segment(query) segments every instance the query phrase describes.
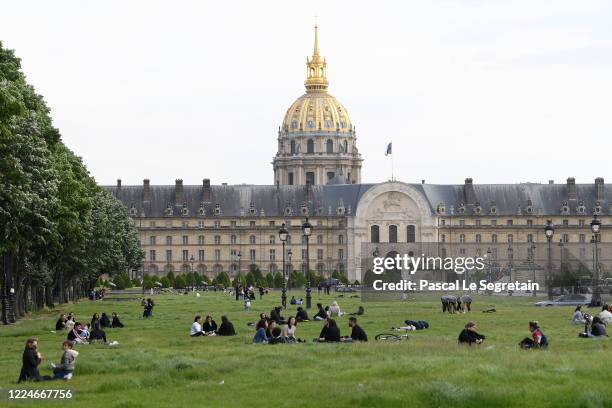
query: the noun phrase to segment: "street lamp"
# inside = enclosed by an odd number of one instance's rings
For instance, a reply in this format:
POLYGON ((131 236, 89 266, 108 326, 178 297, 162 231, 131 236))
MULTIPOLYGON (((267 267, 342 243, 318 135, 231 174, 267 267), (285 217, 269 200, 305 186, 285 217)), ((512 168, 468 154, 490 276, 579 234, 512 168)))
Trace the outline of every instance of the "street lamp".
POLYGON ((293 272, 293 268, 289 271, 289 267, 291 266, 292 267, 291 261, 292 261, 292 254, 293 254, 291 249, 290 248, 287 252, 287 254, 289 265, 287 265, 287 282, 290 277, 289 272, 291 272, 293 272))
POLYGON ((547 239, 548 245, 548 272, 547 276, 548 296, 548 300, 553 300, 552 279, 552 240, 554 233, 554 226, 551 220, 547 220, 547 223, 545 227, 545 234, 547 239))
POLYGON ((592 298, 591 303, 594 306, 601 306, 601 297, 600 274, 599 261, 598 244, 600 240, 601 228, 601 222, 595 214, 594 217, 590 224, 593 235, 594 253, 594 275, 596 280, 592 298))
MULTIPOLYGON (((536 277, 535 260, 535 254, 536 248, 535 244, 532 243, 531 247, 531 255, 530 253, 531 259, 531 266, 533 270, 533 282, 535 285, 536 281, 536 277)), ((534 284, 534 288, 532 291, 534 297, 537 296, 537 289, 536 291, 535 286, 534 284)))
POLYGON ((241 271, 241 259, 242 255, 240 251, 239 251, 236 256, 237 256, 238 260, 238 275, 240 275, 241 271))
POLYGON ((492 283, 493 281, 492 270, 492 251, 490 247, 487 250, 486 255, 488 260, 489 274, 488 272, 489 283, 492 283))
MULTIPOLYGON (((192 254, 190 258, 191 272, 193 276, 194 270, 194 264, 195 260, 193 254, 192 254)), ((195 283, 194 286, 193 285, 192 290, 195 290, 195 283)), ((193 281, 194 283, 195 281, 195 279, 192 275, 193 281)))
POLYGON ((312 226, 309 222, 308 217, 306 217, 305 221, 302 226, 303 234, 305 238, 306 242, 306 273, 307 277, 306 298, 306 308, 309 309, 311 308, 311 294, 309 266, 309 237, 312 233, 312 226))
POLYGON ((284 310, 286 307, 286 302, 287 298, 286 291, 287 290, 286 285, 287 280, 286 279, 286 270, 285 253, 285 249, 286 241, 288 236, 288 232, 285 223, 283 223, 280 228, 278 234, 280 239, 282 243, 283 273, 283 283, 281 301, 284 310))
MULTIPOLYGON (((512 284, 512 278, 513 258, 513 249, 511 241, 509 244, 508 251, 508 257, 509 275, 509 279, 512 284)), ((508 291, 509 296, 512 296, 513 291, 508 291)))

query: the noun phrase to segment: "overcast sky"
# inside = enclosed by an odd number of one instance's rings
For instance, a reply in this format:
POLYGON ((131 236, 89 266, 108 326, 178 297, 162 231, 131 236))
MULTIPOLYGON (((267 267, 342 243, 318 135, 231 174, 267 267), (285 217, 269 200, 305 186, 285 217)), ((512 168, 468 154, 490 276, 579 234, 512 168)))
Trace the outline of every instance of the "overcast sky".
POLYGON ((210 177, 212 184, 231 183, 273 184, 272 159, 276 151, 277 130, 289 105, 304 92, 305 59, 312 53, 314 15, 318 15, 321 53, 328 58, 329 91, 346 106, 357 130, 359 148, 364 158, 362 178, 365 183, 388 180, 392 164, 384 155, 386 144, 393 140, 396 178, 403 181, 454 184, 472 176, 475 183, 564 182, 569 175, 589 184, 599 175, 612 183, 612 1, 600 1, 333 1, 34 1, 4 2, 0 14, 0 39, 5 47, 16 50, 28 79, 45 98, 66 144, 81 157, 100 184, 114 184, 119 177, 125 184, 140 184, 145 177, 155 184, 171 184, 180 177, 189 185, 210 177))

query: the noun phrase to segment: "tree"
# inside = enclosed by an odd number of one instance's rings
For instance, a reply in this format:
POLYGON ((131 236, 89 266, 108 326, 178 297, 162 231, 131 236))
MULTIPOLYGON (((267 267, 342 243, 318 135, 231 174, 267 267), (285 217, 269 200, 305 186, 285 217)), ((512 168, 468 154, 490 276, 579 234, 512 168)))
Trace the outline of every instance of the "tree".
POLYGON ((185 288, 186 284, 184 277, 182 275, 178 275, 174 280, 174 288, 178 289, 182 289, 185 288))
POLYGON ((282 288, 283 286, 283 276, 280 272, 276 272, 274 275, 273 284, 272 286, 275 288, 282 288))
POLYGON ((254 286, 256 282, 255 281, 255 276, 253 272, 248 272, 245 278, 246 284, 246 286, 254 286))
POLYGON ((234 278, 232 281, 232 286, 235 287, 241 286, 245 287, 246 285, 246 280, 243 275, 239 272, 234 278))
POLYGON ((222 285, 225 287, 230 287, 231 281, 230 283, 230 279, 227 273, 223 271, 217 275, 216 280, 217 284, 222 285))
POLYGON ((267 287, 273 288, 274 286, 275 288, 274 279, 274 274, 271 272, 269 272, 266 276, 265 278, 267 287))

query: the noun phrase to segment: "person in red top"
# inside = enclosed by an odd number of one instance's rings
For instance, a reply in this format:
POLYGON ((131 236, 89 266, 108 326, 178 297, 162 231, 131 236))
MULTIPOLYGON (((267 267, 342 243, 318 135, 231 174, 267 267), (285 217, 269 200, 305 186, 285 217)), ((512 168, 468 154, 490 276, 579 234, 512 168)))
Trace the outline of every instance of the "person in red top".
POLYGON ((529 329, 531 332, 532 336, 531 338, 527 337, 519 343, 520 347, 524 349, 535 349, 533 348, 545 349, 548 345, 548 341, 546 337, 539 326, 538 321, 530 321, 529 324, 529 329))

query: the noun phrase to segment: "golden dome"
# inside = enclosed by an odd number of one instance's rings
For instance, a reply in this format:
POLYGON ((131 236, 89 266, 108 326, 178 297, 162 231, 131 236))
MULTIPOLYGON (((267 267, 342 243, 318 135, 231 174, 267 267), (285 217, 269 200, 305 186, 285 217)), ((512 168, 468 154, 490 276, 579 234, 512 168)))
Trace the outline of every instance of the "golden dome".
POLYGON ((306 92, 295 101, 288 110, 283 121, 282 129, 286 132, 329 132, 352 133, 353 127, 347 110, 339 101, 327 92, 328 84, 326 73, 326 60, 320 56, 318 46, 318 28, 315 24, 315 38, 312 58, 307 59, 307 77, 305 82, 306 92))

